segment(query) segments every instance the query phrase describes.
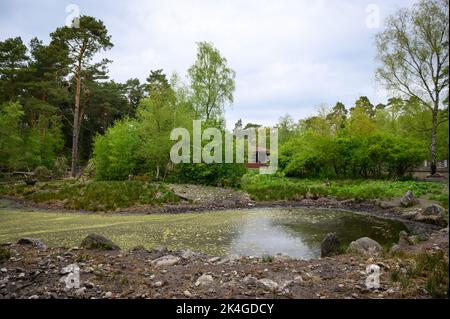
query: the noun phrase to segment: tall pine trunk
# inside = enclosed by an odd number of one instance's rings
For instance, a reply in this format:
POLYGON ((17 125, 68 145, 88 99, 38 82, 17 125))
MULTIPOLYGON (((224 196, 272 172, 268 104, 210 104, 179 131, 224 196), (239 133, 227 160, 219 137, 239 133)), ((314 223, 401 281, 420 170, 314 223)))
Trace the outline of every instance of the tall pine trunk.
POLYGON ((76 85, 75 104, 73 124, 72 145, 71 173, 71 176, 74 177, 77 175, 77 167, 78 151, 79 129, 80 125, 79 124, 80 120, 79 116, 80 112, 80 105, 81 83, 81 67, 80 63, 77 70, 76 79, 76 85))

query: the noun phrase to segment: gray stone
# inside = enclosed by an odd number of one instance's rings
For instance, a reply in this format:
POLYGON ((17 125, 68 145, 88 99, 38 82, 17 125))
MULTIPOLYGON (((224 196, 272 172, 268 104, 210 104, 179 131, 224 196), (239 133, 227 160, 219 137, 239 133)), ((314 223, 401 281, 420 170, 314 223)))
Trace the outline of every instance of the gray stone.
POLYGON ((190 259, 194 257, 195 255, 191 250, 187 249, 188 250, 183 250, 180 252, 180 256, 184 259, 190 259))
POLYGON ((47 247, 47 246, 41 239, 33 238, 22 238, 18 240, 17 244, 20 245, 31 245, 37 248, 42 249, 46 249, 47 247))
POLYGON ((422 213, 423 215, 428 216, 432 215, 435 216, 439 215, 444 216, 446 211, 442 206, 436 204, 432 204, 424 209, 422 213))
POLYGON ((341 244, 340 241, 335 234, 336 233, 328 233, 323 240, 321 244, 321 257, 326 257, 335 255, 339 254, 341 244))
POLYGON ((151 265, 152 264, 157 267, 165 267, 172 266, 176 264, 180 261, 180 257, 178 257, 171 255, 166 255, 151 261, 151 265))
POLYGON ((257 278, 254 277, 250 275, 246 276, 243 280, 243 283, 249 286, 255 286, 258 282, 257 278))
POLYGON ((204 274, 198 278, 195 284, 195 286, 207 286, 211 285, 214 281, 214 280, 212 276, 207 274, 204 274))
POLYGON ((415 205, 418 204, 418 200, 415 196, 413 192, 410 190, 408 190, 406 194, 400 199, 400 204, 404 207, 410 207, 415 205))
POLYGON ((398 245, 402 247, 404 247, 409 246, 414 244, 413 240, 411 239, 405 231, 401 231, 399 234, 399 240, 398 245))
POLYGON ((87 289, 86 287, 82 287, 76 290, 75 291, 75 295, 79 298, 83 297, 85 294, 87 289))
POLYGON ((221 257, 213 257, 209 259, 208 258, 208 263, 215 263, 219 261, 220 261, 221 257))
POLYGON ((359 238, 358 240, 351 242, 347 250, 350 253, 354 253, 366 255, 375 255, 382 251, 382 247, 379 243, 372 239, 367 237, 362 237, 364 238, 359 238))
POLYGON ((81 247, 88 249, 110 250, 118 250, 121 248, 120 247, 116 245, 110 240, 103 236, 96 234, 90 234, 81 242, 81 247))
POLYGON ((266 278, 264 278, 257 281, 266 288, 271 291, 276 291, 278 288, 278 284, 274 281, 270 279, 266 278))

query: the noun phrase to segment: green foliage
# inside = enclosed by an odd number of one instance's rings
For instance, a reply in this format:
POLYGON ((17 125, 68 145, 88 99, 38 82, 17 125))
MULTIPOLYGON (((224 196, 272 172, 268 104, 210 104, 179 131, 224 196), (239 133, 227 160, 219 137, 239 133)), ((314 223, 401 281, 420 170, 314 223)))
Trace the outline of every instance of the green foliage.
POLYGON ((406 191, 411 190, 418 196, 435 192, 444 193, 444 185, 440 183, 419 182, 411 181, 366 180, 329 180, 305 179, 291 178, 280 176, 276 176, 253 174, 246 174, 242 180, 242 188, 251 195, 251 197, 257 200, 299 200, 308 196, 314 198, 330 196, 340 199, 351 199, 364 200, 397 198, 403 195, 406 191))
POLYGON ((170 85, 164 75, 159 70, 153 72, 148 80, 148 89, 152 95, 141 99, 136 114, 136 119, 118 120, 113 127, 108 129, 105 135, 99 135, 95 138, 93 159, 96 167, 96 178, 100 180, 120 180, 127 179, 130 175, 143 174, 151 176, 156 180, 165 178, 171 169, 170 150, 174 142, 170 140, 170 132, 177 127, 191 127, 193 116, 192 107, 184 93, 183 89, 175 79, 170 85))
POLYGON ((9 249, 2 247, 0 247, 0 262, 9 260, 10 259, 12 255, 9 249))
POLYGON ((271 255, 264 254, 261 258, 261 261, 264 263, 270 263, 274 261, 274 257, 271 255))
POLYGON ((447 194, 436 194, 438 195, 433 195, 429 197, 430 200, 434 200, 439 202, 444 208, 448 209, 449 207, 449 195, 447 194))
POLYGON ((396 270, 392 271, 390 277, 393 282, 400 282, 403 289, 407 289, 411 284, 414 279, 425 280, 424 285, 427 292, 434 298, 448 298, 449 269, 448 256, 445 256, 443 252, 442 251, 435 253, 420 253, 412 256, 412 262, 406 267, 405 271, 396 270))
POLYGON ((23 136, 21 130, 21 120, 24 114, 22 107, 19 103, 7 103, 0 105, 0 169, 14 169, 18 167, 18 164, 22 158, 23 150, 23 136))
POLYGON ((47 167, 43 166, 39 166, 35 168, 34 173, 35 176, 38 180, 43 181, 48 180, 51 176, 51 174, 47 167))
POLYGON ((52 176, 55 178, 60 178, 64 177, 67 172, 69 167, 67 162, 67 158, 63 156, 61 156, 56 158, 53 164, 52 171, 52 176))
POLYGON ((194 106, 197 118, 202 118, 208 121, 212 120, 220 122, 223 120, 223 110, 225 103, 233 103, 233 93, 235 89, 235 80, 234 82, 235 73, 232 69, 228 67, 226 58, 222 57, 218 49, 214 48, 213 44, 206 42, 199 42, 198 45, 197 59, 194 65, 189 68, 188 73, 190 78, 193 95, 194 106))
POLYGON ((128 176, 134 174, 136 169, 136 154, 140 145, 140 141, 138 133, 137 123, 132 120, 122 120, 117 122, 113 127, 109 128, 105 135, 99 135, 95 138, 94 147, 94 159, 96 170, 96 178, 100 180, 123 180, 128 178, 128 176))
POLYGON ((181 183, 191 183, 216 186, 231 187, 236 187, 240 186, 241 178, 247 171, 247 170, 244 164, 229 163, 217 163, 207 164, 203 163, 193 164, 185 164, 181 163, 176 165, 174 172, 171 175, 170 180, 172 180, 181 183))
POLYGON ((158 205, 165 203, 175 203, 179 201, 179 198, 163 185, 137 181, 92 181, 88 182, 66 181, 60 181, 56 182, 39 183, 34 186, 17 185, 10 187, 0 187, 0 194, 6 194, 16 196, 36 202, 45 202, 58 200, 63 202, 66 209, 73 209, 95 211, 109 211, 141 204, 158 205))
POLYGON ((354 135, 348 134, 339 136, 329 135, 320 135, 308 130, 308 131, 282 145, 280 151, 280 167, 287 176, 302 177, 341 178, 350 177, 355 178, 364 177, 379 178, 384 176, 395 177, 401 177, 411 168, 419 164, 426 156, 426 147, 421 143, 407 138, 395 136, 387 133, 369 133, 362 135, 354 135))

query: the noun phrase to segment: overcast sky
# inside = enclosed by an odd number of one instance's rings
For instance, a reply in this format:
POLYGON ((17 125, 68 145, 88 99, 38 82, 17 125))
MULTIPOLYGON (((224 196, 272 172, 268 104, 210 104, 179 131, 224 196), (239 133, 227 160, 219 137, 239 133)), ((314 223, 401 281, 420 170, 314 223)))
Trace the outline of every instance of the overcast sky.
POLYGON ((231 127, 241 117, 244 123, 255 122, 267 125, 275 124, 280 116, 289 113, 295 120, 313 114, 319 105, 333 106, 338 100, 350 107, 359 96, 366 94, 374 104, 387 101, 387 94, 374 80, 375 60, 374 35, 383 28, 383 18, 402 7, 412 6, 413 0, 399 0, 367 1, 363 0, 293 1, 274 0, 198 1, 191 0, 105 1, 59 1, 55 0, 37 1, 0 0, 0 40, 19 35, 27 43, 34 35, 48 43, 50 32, 65 24, 67 18, 66 7, 70 4, 77 4, 81 14, 93 16, 102 20, 112 36, 114 48, 105 55, 114 61, 110 67, 110 77, 117 81, 125 81, 129 78, 136 77, 144 81, 150 70, 162 68, 169 76, 172 71, 178 72, 185 80, 186 71, 195 59, 197 41, 211 41, 228 60, 229 65, 236 71, 236 83, 235 102, 226 112, 227 125, 231 127), (376 27, 376 9, 380 15, 380 27, 376 27))

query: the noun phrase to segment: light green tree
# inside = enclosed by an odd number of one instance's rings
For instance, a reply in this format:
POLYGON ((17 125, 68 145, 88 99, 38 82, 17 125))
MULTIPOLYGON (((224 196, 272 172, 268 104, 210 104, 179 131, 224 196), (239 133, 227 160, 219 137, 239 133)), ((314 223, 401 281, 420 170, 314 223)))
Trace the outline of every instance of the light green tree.
POLYGON ((415 97, 431 114, 431 140, 430 144, 431 174, 436 174, 436 156, 437 134, 439 124, 448 121, 448 112, 441 118, 439 109, 448 108, 449 62, 449 0, 422 0, 410 9, 403 9, 388 18, 386 22, 386 29, 377 35, 376 41, 380 66, 377 71, 377 76, 387 88, 407 98, 415 97))
POLYGON ((202 118, 208 121, 212 120, 223 124, 223 115, 225 103, 233 103, 233 95, 235 88, 235 73, 227 64, 226 58, 222 57, 219 51, 211 43, 205 42, 199 42, 198 45, 197 59, 194 65, 189 68, 188 73, 191 83, 193 94, 193 102, 197 118, 202 118))

